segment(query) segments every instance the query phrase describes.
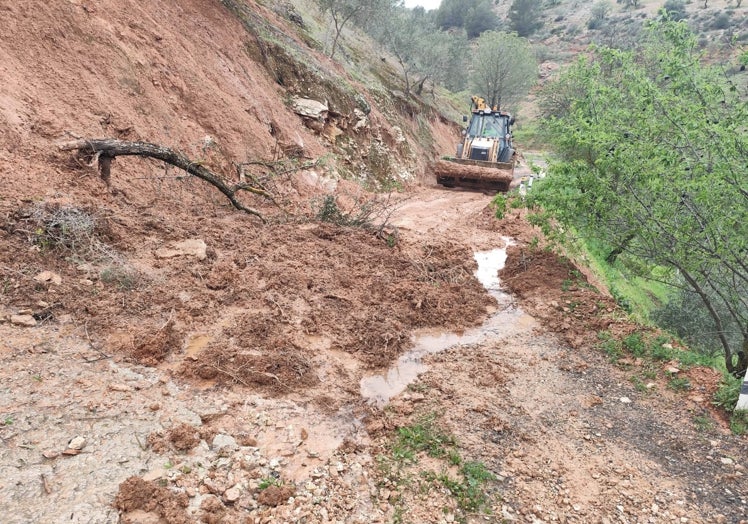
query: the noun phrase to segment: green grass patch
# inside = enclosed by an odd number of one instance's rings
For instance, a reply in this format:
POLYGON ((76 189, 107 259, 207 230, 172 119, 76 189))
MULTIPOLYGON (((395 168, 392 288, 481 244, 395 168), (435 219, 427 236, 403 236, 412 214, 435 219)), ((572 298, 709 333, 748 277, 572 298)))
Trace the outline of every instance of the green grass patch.
MULTIPOLYGON (((646 325, 650 323, 649 319, 652 312, 658 309, 664 303, 668 301, 672 291, 670 287, 654 280, 631 276, 622 268, 620 263, 610 264, 605 261, 610 251, 609 247, 598 244, 593 241, 588 240, 583 243, 583 247, 589 256, 587 261, 590 267, 607 285, 611 293, 619 305, 638 321, 646 325)), ((649 270, 653 278, 659 278, 663 269, 655 267, 649 270)))
POLYGON ((645 393, 649 391, 645 384, 641 379, 639 376, 634 375, 630 379, 636 390, 641 393, 645 393))
POLYGON ((648 347, 641 332, 635 332, 623 338, 623 346, 634 355, 638 357, 642 357, 646 355, 648 347))
POLYGON ((529 149, 536 150, 550 150, 550 138, 548 134, 543 131, 537 121, 518 121, 518 124, 512 129, 513 139, 519 144, 521 144, 523 150, 529 149))
POLYGON ((737 403, 742 385, 742 379, 734 377, 728 373, 724 371, 722 381, 714 396, 713 403, 730 414, 730 427, 732 432, 736 434, 741 435, 748 433, 748 411, 736 411, 735 407, 737 403))
POLYGON ((273 477, 264 477, 259 481, 258 486, 258 490, 264 490, 272 486, 282 486, 282 482, 280 479, 273 477))
POLYGON ((456 447, 456 442, 453 436, 442 432, 435 424, 435 414, 422 418, 419 422, 410 426, 402 427, 397 430, 397 439, 392 449, 394 459, 413 462, 418 452, 425 452, 429 457, 440 458, 445 457, 450 449, 456 447))
POLYGON ((456 499, 459 507, 463 510, 471 513, 478 512, 487 505, 488 499, 483 485, 496 478, 486 467, 482 462, 466 462, 460 469, 460 478, 455 479, 446 474, 437 475, 437 479, 456 499))
POLYGON ((597 335, 599 341, 598 348, 607 354, 611 362, 617 362, 623 355, 623 345, 621 341, 616 338, 608 331, 600 331, 597 335))
MULTIPOLYGON (((417 419, 414 423, 397 429, 386 454, 378 456, 377 460, 384 485, 398 487, 400 493, 395 504, 395 513, 398 517, 397 522, 403 522, 407 513, 402 506, 405 492, 409 490, 419 497, 425 496, 435 488, 446 489, 453 498, 459 511, 455 516, 457 522, 465 522, 469 514, 487 513, 490 503, 487 485, 497 478, 481 461, 465 461, 460 453, 457 441, 454 436, 444 430, 437 424, 436 415, 432 413, 417 419), (429 468, 420 470, 419 460, 425 456, 436 459, 440 465, 434 470, 432 460, 429 468)), ((454 505, 451 510, 445 507, 445 511, 454 511, 454 505)))
POLYGON ((672 390, 677 391, 685 391, 690 389, 691 387, 690 381, 684 377, 674 377, 669 380, 667 387, 672 390))
POLYGON ((693 419, 694 424, 699 431, 705 433, 711 432, 714 428, 714 423, 712 419, 707 415, 696 415, 693 419))
POLYGON ((748 433, 748 411, 733 411, 730 421, 730 428, 732 432, 737 435, 743 435, 748 433))

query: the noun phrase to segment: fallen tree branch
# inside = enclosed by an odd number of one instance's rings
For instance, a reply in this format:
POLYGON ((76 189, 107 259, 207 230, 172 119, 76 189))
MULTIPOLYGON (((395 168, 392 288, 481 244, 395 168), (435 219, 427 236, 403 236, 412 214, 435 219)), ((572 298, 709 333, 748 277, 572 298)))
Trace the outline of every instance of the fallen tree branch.
POLYGON ((109 185, 109 180, 112 160, 118 156, 138 156, 154 158, 175 166, 198 178, 202 179, 215 187, 224 194, 235 208, 258 217, 262 221, 267 222, 260 212, 255 209, 246 206, 237 200, 236 193, 241 190, 247 191, 264 196, 268 199, 268 194, 260 189, 254 188, 246 184, 240 184, 233 186, 229 186, 216 175, 198 162, 194 162, 178 151, 156 144, 144 142, 133 142, 114 139, 82 139, 58 145, 61 151, 77 150, 81 153, 92 157, 98 164, 98 168, 101 178, 109 185))

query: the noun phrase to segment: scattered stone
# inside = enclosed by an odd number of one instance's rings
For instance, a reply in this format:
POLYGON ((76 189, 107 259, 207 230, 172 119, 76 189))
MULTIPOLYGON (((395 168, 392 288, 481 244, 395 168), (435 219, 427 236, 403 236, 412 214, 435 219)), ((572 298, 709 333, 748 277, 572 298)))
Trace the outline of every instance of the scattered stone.
POLYGON ((674 366, 670 366, 666 368, 666 372, 670 374, 676 374, 680 372, 680 368, 674 366))
POLYGON ((166 477, 166 470, 162 468, 158 468, 148 472, 142 476, 142 479, 146 481, 155 481, 162 478, 166 477))
POLYGON ((56 451, 50 450, 46 451, 45 450, 42 454, 43 457, 49 459, 53 459, 58 458, 61 454, 62 453, 56 451))
POLYGON ((77 450, 82 450, 86 446, 87 442, 85 438, 81 436, 76 436, 71 439, 68 444, 68 449, 77 450))
POLYGON ((227 447, 231 449, 238 449, 238 444, 236 440, 232 436, 225 434, 218 434, 213 438, 212 445, 212 449, 219 449, 227 447))
POLYGON ((356 132, 369 127, 369 120, 366 114, 361 110, 356 108, 354 111, 354 115, 357 120, 353 127, 353 131, 356 132))
POLYGON ((36 326, 37 322, 35 318, 31 315, 22 315, 12 315, 10 318, 10 322, 15 325, 26 327, 32 327, 36 326))
POLYGON ((720 460, 720 462, 724 465, 732 465, 734 462, 734 460, 728 457, 722 457, 720 460))
POLYGON ((223 499, 227 502, 232 503, 236 502, 241 496, 241 490, 237 486, 233 486, 235 487, 230 488, 225 491, 223 495, 223 499))
POLYGON ((108 385, 108 389, 112 391, 123 392, 131 392, 134 390, 129 385, 113 383, 108 385))
POLYGON ((292 108, 294 112, 302 116, 318 120, 324 120, 327 116, 329 109, 327 104, 312 99, 302 98, 294 98, 292 102, 292 108))
POLYGON ((240 446, 245 447, 257 447, 257 442, 256 438, 245 432, 237 434, 237 440, 240 446))
POLYGON ((43 271, 35 276, 34 279, 36 282, 43 283, 50 283, 54 285, 61 285, 62 279, 60 275, 50 271, 43 271))
POLYGON ((193 256, 200 260, 205 260, 207 257, 207 247, 205 243, 202 239, 189 239, 173 244, 172 248, 160 248, 155 251, 155 257, 162 259, 173 258, 183 256, 193 256))
POLYGON ((630 398, 626 397, 622 397, 619 399, 621 403, 628 404, 632 403, 632 401, 630 398))

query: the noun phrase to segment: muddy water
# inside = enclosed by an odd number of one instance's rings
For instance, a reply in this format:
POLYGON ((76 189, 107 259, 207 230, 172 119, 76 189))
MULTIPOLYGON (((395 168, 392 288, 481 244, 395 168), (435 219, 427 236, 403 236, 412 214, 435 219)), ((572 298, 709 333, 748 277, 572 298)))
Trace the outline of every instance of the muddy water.
MULTIPOLYGON (((475 276, 498 302, 498 309, 479 327, 467 330, 462 333, 443 332, 436 330, 421 330, 414 335, 413 348, 399 358, 397 362, 384 374, 366 377, 361 381, 360 388, 362 397, 372 404, 383 406, 393 397, 403 391, 422 373, 429 368, 422 361, 424 356, 440 352, 455 346, 473 344, 494 338, 507 337, 535 327, 535 320, 513 304, 511 296, 501 290, 498 272, 506 262, 506 247, 485 251, 477 252, 473 255, 478 265, 475 276)), ((512 241, 504 239, 509 246, 512 241)))

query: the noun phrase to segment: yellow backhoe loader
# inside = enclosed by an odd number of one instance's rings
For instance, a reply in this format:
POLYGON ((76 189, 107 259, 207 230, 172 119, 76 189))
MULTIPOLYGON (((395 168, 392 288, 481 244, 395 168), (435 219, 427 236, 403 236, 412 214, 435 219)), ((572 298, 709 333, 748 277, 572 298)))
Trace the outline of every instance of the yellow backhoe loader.
MULTIPOLYGON (((467 126, 463 133, 463 139, 457 146, 456 157, 444 157, 432 165, 438 184, 447 187, 456 187, 507 192, 513 179, 516 156, 512 143, 511 127, 515 120, 510 114, 488 106, 483 98, 474 95, 471 100, 471 117, 467 126)), ((467 115, 462 120, 468 122, 467 115)))

